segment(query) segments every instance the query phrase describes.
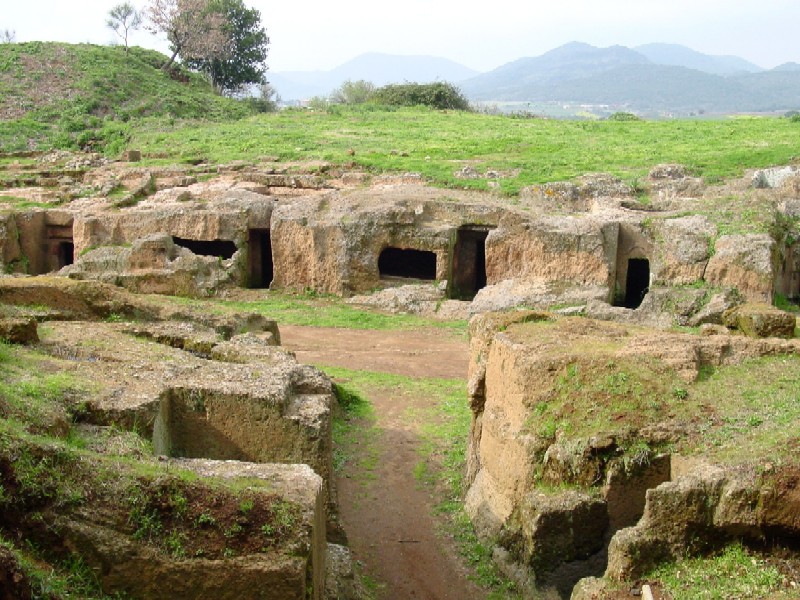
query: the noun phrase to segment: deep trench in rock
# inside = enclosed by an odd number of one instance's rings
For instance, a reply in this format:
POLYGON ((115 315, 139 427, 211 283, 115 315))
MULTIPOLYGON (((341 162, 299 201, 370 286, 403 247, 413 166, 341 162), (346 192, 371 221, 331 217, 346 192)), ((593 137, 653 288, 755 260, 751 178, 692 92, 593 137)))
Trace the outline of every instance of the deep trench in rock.
POLYGON ((560 596, 565 599, 570 598, 574 587, 584 577, 602 577, 607 567, 609 545, 613 536, 621 529, 637 525, 644 512, 647 491, 671 480, 671 455, 662 455, 651 459, 649 463, 638 468, 635 474, 629 475, 622 472, 617 472, 607 478, 605 497, 609 522, 603 537, 597 542, 603 546, 599 551, 581 560, 562 563, 544 578, 545 585, 555 587, 560 596))

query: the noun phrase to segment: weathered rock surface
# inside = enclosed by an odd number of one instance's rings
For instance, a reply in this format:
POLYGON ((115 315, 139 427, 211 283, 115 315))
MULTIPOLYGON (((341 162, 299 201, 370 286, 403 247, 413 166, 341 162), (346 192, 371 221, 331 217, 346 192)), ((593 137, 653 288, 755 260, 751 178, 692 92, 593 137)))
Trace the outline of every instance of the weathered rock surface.
POLYGON ((78 280, 93 280, 119 285, 133 292, 196 297, 207 296, 231 281, 232 262, 208 256, 198 256, 189 250, 176 245, 170 235, 159 233, 135 240, 130 246, 103 246, 89 251, 74 264, 61 269, 60 274, 78 280))
POLYGON ((534 221, 509 224, 491 232, 486 241, 486 270, 488 283, 495 283, 509 278, 527 282, 566 282, 585 285, 609 286, 613 274, 612 270, 615 259, 617 230, 615 224, 598 222, 588 218, 566 217, 543 217, 534 221))
POLYGON ((785 166, 759 170, 754 173, 752 177, 752 185, 757 188, 778 188, 788 179, 796 175, 798 172, 797 168, 792 166, 785 166))
POLYGON ((715 242, 715 253, 709 260, 704 277, 709 284, 717 286, 735 287, 746 299, 757 302, 771 302, 775 275, 775 256, 776 248, 775 241, 767 234, 756 234, 752 235, 724 235, 715 242))
MULTIPOLYGON (((581 319, 522 311, 475 316, 470 323, 471 355, 468 389, 473 416, 468 454, 466 509, 480 537, 496 541, 509 562, 526 567, 516 577, 524 583, 526 575, 544 586, 555 585, 564 590, 563 571, 600 574, 596 555, 618 529, 614 542, 622 544, 630 526, 650 518, 671 532, 683 529, 668 539, 653 538, 654 524, 629 553, 633 557, 671 544, 685 548, 688 534, 699 535, 696 527, 679 525, 682 518, 658 511, 672 501, 655 495, 656 490, 669 489, 672 473, 669 455, 659 454, 656 449, 695 436, 693 425, 671 417, 665 394, 678 403, 692 393, 683 387, 697 379, 702 367, 735 364, 749 357, 800 353, 800 341, 773 339, 756 340, 734 335, 694 336, 581 319), (566 527, 561 507, 573 507, 571 525, 581 530, 557 532, 535 524, 556 522, 566 527), (634 398, 646 398, 651 394, 665 404, 630 405, 634 398), (578 492, 553 490, 550 486, 578 486, 578 492), (664 391, 646 391, 650 385, 665 385, 664 391), (585 545, 573 545, 573 535, 585 545)), ((742 501, 729 493, 714 513, 729 533, 752 532, 747 515, 735 516, 742 501)), ((765 527, 785 528, 792 519, 787 510, 773 520, 759 516, 759 532, 765 527)), ((714 505, 705 488, 691 496, 698 506, 714 505)), ((751 495, 767 488, 762 485, 735 484, 751 495)), ((676 513, 685 503, 678 498, 673 504, 676 513)), ((711 529, 702 538, 711 540, 715 534, 711 529)))
MULTIPOLYGON (((521 305, 586 304, 575 297, 575 286, 593 288, 587 296, 619 304, 626 294, 628 263, 632 260, 648 261, 650 284, 671 287, 707 283, 715 287, 736 288, 749 300, 770 301, 774 289, 793 299, 798 273, 792 258, 765 234, 717 237, 713 216, 686 215, 682 202, 698 210, 693 196, 697 184, 680 165, 658 165, 645 183, 652 196, 650 204, 634 199, 629 185, 607 175, 586 175, 573 181, 547 184, 524 193, 516 204, 490 194, 428 188, 417 178, 392 177, 374 178, 368 188, 330 190, 331 177, 290 172, 279 165, 253 167, 244 163, 211 167, 133 167, 119 162, 80 175, 95 192, 108 195, 120 186, 128 191, 123 198, 78 197, 62 207, 5 214, 0 219, 0 264, 17 273, 45 274, 66 266, 64 274, 122 285, 134 291, 199 296, 209 295, 229 286, 271 287, 275 289, 306 290, 349 296, 420 279, 448 282, 447 299, 472 299, 482 286, 505 286, 502 291, 487 291, 469 313, 521 305), (424 273, 383 273, 380 256, 386 248, 418 252, 417 260, 425 261, 424 273), (214 174, 210 180, 198 181, 200 175, 214 174)), ((364 302, 441 317, 466 315, 462 305, 431 306, 432 299, 413 298, 394 292, 364 302)), ((320 163, 318 173, 327 173, 333 166, 320 163)))
POLYGON ((567 306, 579 308, 584 307, 592 301, 606 299, 608 295, 607 286, 595 285, 574 284, 565 281, 543 282, 529 282, 513 278, 503 280, 496 284, 487 286, 479 291, 469 308, 471 314, 499 311, 517 307, 525 307, 533 309, 546 309, 557 306, 562 308, 567 306))
POLYGON ((770 337, 793 338, 796 326, 797 317, 792 313, 787 312, 766 304, 748 303, 725 311, 722 316, 723 323, 732 329, 736 329, 749 336, 763 338, 770 337))
POLYGON ((723 316, 725 312, 743 303, 744 301, 740 293, 734 288, 727 288, 720 292, 714 293, 700 309, 689 317, 686 323, 689 327, 694 327, 706 324, 713 324, 718 325, 723 323, 723 316))
POLYGON ((132 539, 128 532, 121 531, 107 521, 107 515, 90 510, 79 511, 66 517, 56 517, 54 525, 67 546, 79 549, 87 564, 97 570, 102 587, 108 593, 123 593, 134 597, 160 599, 213 597, 224 599, 259 598, 274 600, 291 600, 322 599, 325 582, 325 515, 322 480, 307 465, 265 465, 231 461, 179 460, 176 465, 196 472, 203 477, 214 477, 234 481, 239 478, 247 482, 250 491, 300 506, 301 521, 295 524, 291 546, 271 551, 266 548, 259 552, 232 558, 210 559, 199 557, 177 557, 166 555, 132 539))
POLYGON ((660 243, 656 244, 657 254, 653 261, 653 284, 681 285, 691 284, 702 280, 712 252, 717 231, 715 226, 701 215, 655 221, 653 225, 653 236, 660 243))
POLYGON ((22 344, 36 343, 39 339, 38 334, 38 328, 36 320, 32 318, 4 318, 0 317, 0 339, 9 343, 22 344))
MULTIPOLYGON (((648 491, 644 513, 638 525, 618 532, 611 541, 606 576, 611 579, 634 579, 660 561, 684 555, 691 544, 694 552, 713 547, 726 539, 741 537, 757 540, 777 532, 793 536, 800 532, 800 495, 793 484, 780 483, 781 475, 759 476, 754 470, 738 469, 734 471, 709 465, 698 467, 690 473, 648 491)), ((788 475, 790 480, 797 475, 788 475)))
POLYGON ((272 217, 271 231, 274 274, 273 287, 300 290, 308 288, 323 292, 347 295, 371 290, 381 283, 379 256, 385 248, 413 249, 434 254, 435 269, 430 278, 441 281, 448 279, 449 260, 452 238, 460 225, 474 223, 497 223, 503 210, 492 203, 479 203, 476 195, 461 195, 461 202, 451 202, 445 192, 419 186, 407 188, 385 186, 377 189, 336 192, 283 204, 276 207, 272 217))
POLYGON ((326 569, 325 600, 366 600, 369 596, 356 577, 353 568, 353 559, 348 547, 329 543, 327 547, 326 560, 326 569))

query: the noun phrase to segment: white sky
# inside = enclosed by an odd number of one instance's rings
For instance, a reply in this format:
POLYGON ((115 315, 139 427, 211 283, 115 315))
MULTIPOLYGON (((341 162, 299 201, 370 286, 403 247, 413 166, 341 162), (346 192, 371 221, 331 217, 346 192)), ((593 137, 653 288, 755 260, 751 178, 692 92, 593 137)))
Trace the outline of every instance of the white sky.
MULTIPOLYGON (((376 0, 245 0, 245 5, 259 9, 271 40, 268 62, 271 71, 331 69, 365 52, 441 56, 485 72, 517 58, 538 55, 570 41, 580 41, 603 47, 618 44, 630 47, 651 42, 679 43, 708 54, 734 54, 768 69, 788 61, 800 62, 800 40, 796 31, 800 23, 800 0, 402 0, 393 3, 376 0)), ((18 41, 41 40, 105 44, 114 40, 114 33, 103 25, 108 11, 122 0, 0 0, 0 29, 14 29, 18 41)), ((131 43, 166 51, 166 43, 141 30, 132 34, 131 43)), ((147 0, 131 0, 140 9, 147 0)))

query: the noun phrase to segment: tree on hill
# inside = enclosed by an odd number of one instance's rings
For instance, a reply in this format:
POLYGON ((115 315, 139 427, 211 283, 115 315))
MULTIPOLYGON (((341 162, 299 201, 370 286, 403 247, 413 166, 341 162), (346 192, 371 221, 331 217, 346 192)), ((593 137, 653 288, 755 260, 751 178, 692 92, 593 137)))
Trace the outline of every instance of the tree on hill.
POLYGON ((241 0, 214 0, 211 5, 213 10, 221 14, 225 22, 223 28, 228 40, 226 51, 223 55, 200 57, 192 57, 185 61, 189 67, 208 74, 215 89, 221 93, 230 95, 248 84, 262 84, 267 69, 266 62, 269 40, 266 31, 262 26, 260 12, 256 9, 248 9, 241 0))
POLYGON ((3 29, 0 33, 0 43, 14 43, 16 40, 16 31, 9 29, 3 29))
POLYGON ((115 6, 109 11, 106 26, 111 29, 123 40, 126 52, 128 51, 128 37, 130 32, 137 30, 142 26, 142 15, 128 2, 124 2, 115 6))
POLYGON ((154 34, 166 34, 173 54, 161 68, 167 72, 179 55, 184 61, 197 58, 208 59, 223 56, 227 49, 229 41, 225 28, 225 16, 215 9, 211 0, 151 0, 145 12, 150 24, 148 30, 154 34))

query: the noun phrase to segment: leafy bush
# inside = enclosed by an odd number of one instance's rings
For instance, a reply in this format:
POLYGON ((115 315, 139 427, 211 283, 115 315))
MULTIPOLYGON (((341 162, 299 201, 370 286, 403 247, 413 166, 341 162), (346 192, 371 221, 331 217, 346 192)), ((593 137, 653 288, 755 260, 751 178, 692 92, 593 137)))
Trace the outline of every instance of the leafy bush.
POLYGON ((468 101, 459 88, 449 83, 441 82, 427 84, 409 83, 388 85, 377 89, 372 96, 372 103, 399 106, 426 106, 437 109, 470 110, 468 101))
POLYGON ((636 115, 632 113, 626 112, 616 112, 611 115, 608 118, 609 121, 641 121, 642 119, 636 115))

